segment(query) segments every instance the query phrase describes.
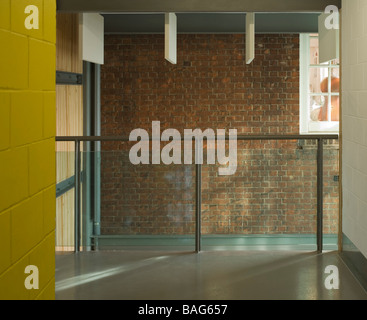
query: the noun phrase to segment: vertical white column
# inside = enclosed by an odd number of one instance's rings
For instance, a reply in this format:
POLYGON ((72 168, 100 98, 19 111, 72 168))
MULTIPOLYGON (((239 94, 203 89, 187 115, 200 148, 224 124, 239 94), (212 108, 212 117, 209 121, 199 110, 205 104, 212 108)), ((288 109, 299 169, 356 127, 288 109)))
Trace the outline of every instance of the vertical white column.
POLYGON ((331 60, 339 58, 339 14, 336 10, 335 13, 322 13, 318 18, 319 47, 319 62, 322 63, 328 62, 331 60), (330 18, 334 18, 331 21, 330 18), (334 23, 332 25, 330 21, 334 23))
POLYGON ((80 16, 80 25, 79 27, 81 39, 80 43, 81 47, 82 55, 82 59, 96 64, 104 64, 104 18, 102 15, 95 13, 81 13, 80 16))
POLYGON ((177 18, 175 13, 166 13, 165 16, 165 59, 169 61, 170 63, 175 64, 177 63, 177 18))
POLYGON ((253 60, 255 56, 255 13, 246 13, 246 64, 250 64, 253 60))

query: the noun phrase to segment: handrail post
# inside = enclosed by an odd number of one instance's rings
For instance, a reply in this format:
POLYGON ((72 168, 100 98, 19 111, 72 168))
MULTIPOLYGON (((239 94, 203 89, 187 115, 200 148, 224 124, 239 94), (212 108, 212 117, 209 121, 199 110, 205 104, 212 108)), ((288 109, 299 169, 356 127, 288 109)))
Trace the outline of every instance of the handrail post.
POLYGON ((196 164, 196 216, 196 222, 195 243, 195 250, 198 254, 201 250, 201 184, 202 180, 201 169, 201 164, 196 164))
POLYGON ((80 142, 77 138, 75 141, 75 183, 74 194, 75 198, 74 207, 74 251, 79 253, 80 249, 80 142))
POLYGON ((317 141, 317 147, 318 145, 317 152, 317 252, 321 253, 323 249, 323 139, 319 138, 317 141))

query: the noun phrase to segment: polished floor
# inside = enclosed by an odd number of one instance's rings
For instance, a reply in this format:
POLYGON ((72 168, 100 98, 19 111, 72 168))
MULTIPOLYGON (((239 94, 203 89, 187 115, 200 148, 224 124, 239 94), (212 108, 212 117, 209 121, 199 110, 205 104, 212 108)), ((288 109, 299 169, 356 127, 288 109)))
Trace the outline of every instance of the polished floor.
POLYGON ((190 252, 150 251, 105 251, 56 254, 56 300, 223 300, 367 300, 367 294, 349 270, 336 252, 326 252, 319 254, 315 252, 291 251, 205 251, 198 254, 190 252), (330 283, 328 276, 331 274, 325 272, 326 267, 331 265, 337 267, 339 283, 339 289, 326 289, 325 282, 330 283))

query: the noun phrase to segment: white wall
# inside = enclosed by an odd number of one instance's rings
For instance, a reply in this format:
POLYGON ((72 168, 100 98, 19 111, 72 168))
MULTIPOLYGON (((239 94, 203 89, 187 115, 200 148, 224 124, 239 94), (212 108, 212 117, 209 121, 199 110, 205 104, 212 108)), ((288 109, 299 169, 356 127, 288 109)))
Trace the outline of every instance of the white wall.
POLYGON ((343 232, 367 258, 367 0, 342 0, 341 54, 342 60, 342 152, 343 196, 343 207, 342 228, 343 232))

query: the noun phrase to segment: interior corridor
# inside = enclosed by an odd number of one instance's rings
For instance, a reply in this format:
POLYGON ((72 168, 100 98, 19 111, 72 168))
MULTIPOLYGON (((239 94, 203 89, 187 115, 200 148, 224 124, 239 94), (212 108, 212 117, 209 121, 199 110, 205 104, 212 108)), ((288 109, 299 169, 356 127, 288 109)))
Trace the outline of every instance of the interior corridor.
POLYGON ((302 251, 205 251, 198 254, 191 252, 125 250, 127 251, 105 251, 70 253, 57 253, 56 258, 56 300, 223 300, 367 300, 367 294, 335 251, 321 253, 302 251), (336 266, 339 273, 339 289, 326 289, 325 282, 330 274, 325 272, 325 268, 330 265, 336 266))

